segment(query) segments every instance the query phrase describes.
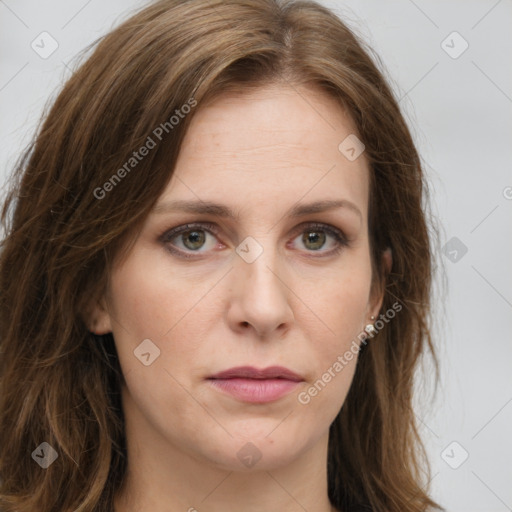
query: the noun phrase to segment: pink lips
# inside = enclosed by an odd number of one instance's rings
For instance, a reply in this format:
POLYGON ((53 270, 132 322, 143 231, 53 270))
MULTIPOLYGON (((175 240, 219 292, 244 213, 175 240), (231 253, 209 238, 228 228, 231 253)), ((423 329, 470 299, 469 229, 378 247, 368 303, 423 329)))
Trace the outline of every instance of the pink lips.
POLYGON ((269 367, 261 370, 250 366, 244 366, 229 369, 218 373, 208 378, 214 387, 239 399, 246 402, 257 403, 264 403, 274 401, 284 396, 298 386, 298 383, 304 380, 301 376, 284 367, 276 366, 269 367))

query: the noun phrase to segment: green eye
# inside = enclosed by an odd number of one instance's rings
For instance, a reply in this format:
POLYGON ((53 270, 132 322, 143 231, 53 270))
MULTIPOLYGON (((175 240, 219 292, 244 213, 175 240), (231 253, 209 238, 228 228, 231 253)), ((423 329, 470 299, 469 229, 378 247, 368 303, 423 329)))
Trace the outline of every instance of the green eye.
MULTIPOLYGON (((219 230, 215 224, 207 223, 198 223, 182 225, 165 232, 160 238, 161 242, 167 247, 169 251, 179 257, 186 258, 193 258, 209 251, 207 250, 200 250, 208 245, 208 235, 211 235, 215 240, 219 230)), ((348 241, 344 235, 340 230, 329 225, 316 223, 300 227, 300 234, 293 239, 301 238, 301 242, 306 249, 306 252, 316 252, 321 256, 328 256, 339 253, 343 248, 349 245, 348 241), (333 247, 327 250, 322 250, 328 242, 329 237, 333 240, 332 245, 333 247)), ((216 244, 212 242, 210 249, 214 248, 216 244)))
POLYGON ((192 230, 190 231, 186 231, 181 234, 181 239, 186 247, 191 250, 195 250, 200 248, 205 243, 206 237, 203 230, 192 230), (190 243, 190 246, 187 244, 190 243))

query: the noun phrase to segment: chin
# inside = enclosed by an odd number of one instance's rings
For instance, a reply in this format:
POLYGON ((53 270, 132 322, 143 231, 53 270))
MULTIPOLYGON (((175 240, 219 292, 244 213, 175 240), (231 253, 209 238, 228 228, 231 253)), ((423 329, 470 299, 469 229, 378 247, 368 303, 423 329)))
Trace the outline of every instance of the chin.
POLYGON ((319 440, 313 434, 308 438, 303 431, 299 433, 279 426, 279 422, 272 421, 272 428, 267 428, 269 422, 264 422, 265 428, 257 427, 247 429, 243 435, 233 433, 233 437, 219 442, 214 453, 210 450, 203 452, 203 456, 208 459, 209 463, 224 470, 242 472, 277 470, 292 463, 319 440))

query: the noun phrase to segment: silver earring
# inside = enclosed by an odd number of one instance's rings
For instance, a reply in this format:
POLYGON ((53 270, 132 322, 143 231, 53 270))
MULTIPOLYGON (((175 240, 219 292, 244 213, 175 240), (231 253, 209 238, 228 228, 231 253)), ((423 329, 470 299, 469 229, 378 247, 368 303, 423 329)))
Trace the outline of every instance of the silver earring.
POLYGON ((365 328, 365 331, 369 334, 371 335, 375 333, 376 331, 376 330, 373 324, 367 324, 365 328))
MULTIPOLYGON (((366 325, 365 330, 368 336, 373 337, 376 333, 377 332, 373 324, 371 323, 370 323, 366 325)), ((375 316, 371 316, 371 320, 375 320, 375 316)))

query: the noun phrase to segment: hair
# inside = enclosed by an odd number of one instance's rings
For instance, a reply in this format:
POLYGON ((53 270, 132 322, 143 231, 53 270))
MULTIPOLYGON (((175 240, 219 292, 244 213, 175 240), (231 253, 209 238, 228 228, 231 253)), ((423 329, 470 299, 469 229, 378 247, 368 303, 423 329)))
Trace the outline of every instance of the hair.
POLYGON ((438 368, 431 327, 432 248, 424 202, 428 195, 423 166, 397 101, 379 67, 380 59, 335 13, 312 1, 248 0, 162 0, 146 6, 94 44, 94 50, 65 83, 15 167, 0 216, 5 235, 0 248, 0 502, 3 512, 110 511, 127 472, 127 454, 120 390, 124 382, 112 335, 96 336, 88 330, 84 312, 106 291, 112 264, 127 254, 144 220, 172 177, 180 146, 195 112, 222 94, 239 94, 270 85, 313 86, 336 100, 350 116, 364 145, 370 176, 368 223, 373 284, 384 292, 382 311, 388 311, 397 300, 403 310, 372 339, 360 354, 350 391, 330 430, 327 467, 329 500, 344 512, 358 506, 376 511, 409 512, 442 508, 428 496, 429 464, 412 407, 413 381, 421 356, 428 352, 438 368), (46 441, 59 456, 45 471, 33 461, 35 449, 46 441), (156 138, 159 126, 163 139, 130 169, 126 166, 134 151, 156 138), (393 259, 389 274, 383 266, 381 255, 391 247, 393 259), (171 118, 179 112, 189 112, 174 123, 171 118))

